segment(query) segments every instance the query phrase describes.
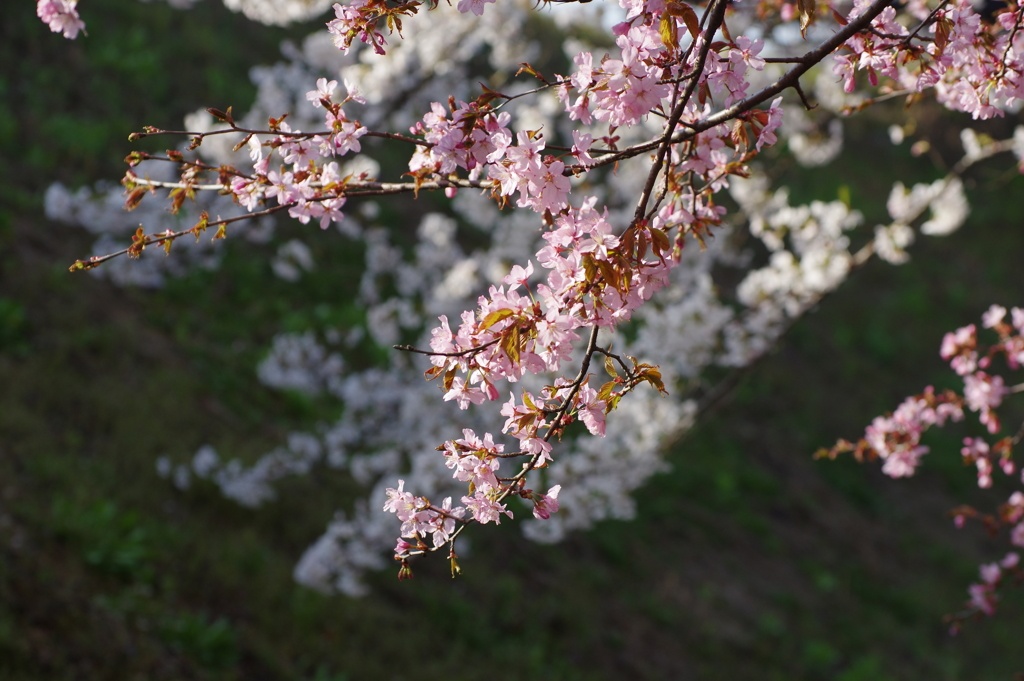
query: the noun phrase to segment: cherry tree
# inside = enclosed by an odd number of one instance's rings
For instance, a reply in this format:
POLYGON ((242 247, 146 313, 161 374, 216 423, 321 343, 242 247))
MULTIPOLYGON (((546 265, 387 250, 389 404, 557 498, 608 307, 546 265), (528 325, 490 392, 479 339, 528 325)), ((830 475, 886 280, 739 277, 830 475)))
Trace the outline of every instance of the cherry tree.
MULTIPOLYGON (((802 164, 823 165, 842 148, 842 118, 884 99, 926 97, 979 121, 1017 110, 1024 95, 1020 8, 1012 4, 984 17, 964 0, 818 2, 622 0, 604 16, 586 5, 532 7, 516 0, 460 0, 456 5, 418 0, 362 0, 333 6, 334 18, 293 52, 291 63, 256 72, 261 95, 248 115, 212 108, 189 116, 183 131, 146 127, 129 139, 168 137, 182 142, 164 154, 132 152, 121 196, 51 187, 47 212, 102 233, 95 253, 70 268, 152 286, 188 265, 216 266, 212 244, 246 223, 255 239, 278 214, 364 240, 368 247, 359 298, 367 308, 367 327, 340 334, 279 336, 259 373, 267 385, 328 392, 346 404, 342 418, 314 433, 299 433, 249 467, 202 447, 189 466, 157 463, 182 486, 193 476, 212 480, 239 503, 254 506, 274 497, 273 481, 308 471, 316 460, 347 470, 371 491, 349 514, 339 514, 299 562, 295 578, 317 588, 360 593, 362 570, 380 567, 385 543, 407 578, 418 555, 445 551, 455 576, 465 529, 513 517, 515 498, 533 511, 523 530, 537 541, 552 541, 601 519, 633 514, 632 493, 664 465, 659 455, 716 396, 700 382, 709 367, 744 367, 761 357, 796 320, 872 257, 902 264, 916 235, 939 236, 957 229, 969 213, 960 177, 971 165, 1010 151, 1024 164, 1024 127, 1001 142, 962 129, 963 157, 943 178, 929 184, 894 184, 886 205, 891 220, 855 251, 849 235, 864 218, 843 200, 791 206, 786 188, 772 189, 758 158, 783 138, 802 164), (379 196, 443 192, 460 219, 489 235, 490 247, 466 254, 455 237, 459 223, 441 212, 423 215, 411 261, 373 221, 379 196), (532 12, 549 10, 566 34, 564 75, 534 65, 539 43, 526 30, 532 12), (365 334, 395 348, 389 368, 348 368, 343 350, 365 334), (114 203, 145 217, 122 246, 106 230, 114 203), (758 268, 730 237, 743 228, 770 254, 758 268), (732 290, 714 283, 721 267, 744 274, 732 290), (483 53, 495 73, 479 79, 468 64, 483 53), (147 260, 149 252, 173 250, 185 259, 147 260), (390 177, 383 170, 400 154, 405 167, 390 177), (167 210, 149 195, 167 195, 167 210)), ((994 306, 984 318, 999 340, 981 354, 974 325, 946 337, 941 353, 964 380, 963 393, 925 391, 873 423, 860 443, 843 442, 822 454, 881 459, 888 476, 908 477, 921 461, 921 432, 975 411, 993 436, 1002 431, 996 410, 1016 386, 987 370, 997 356, 1013 371, 1023 362, 1024 312, 994 306)), ((1021 433, 991 443, 972 437, 962 451, 986 488, 996 467, 1012 475, 1021 433)), ((983 568, 967 612, 993 612, 997 587, 1021 576, 1012 553, 983 568)), ((1018 491, 994 516, 964 506, 955 517, 1011 527, 1010 543, 1024 547, 1024 504, 1018 491)), ((38 15, 53 31, 73 39, 86 29, 73 0, 38 0, 38 15)), ((283 246, 273 266, 279 277, 296 278, 316 264, 297 240, 283 246)), ((254 1, 237 5, 258 19, 281 22, 324 9, 309 2, 302 11, 254 1)))

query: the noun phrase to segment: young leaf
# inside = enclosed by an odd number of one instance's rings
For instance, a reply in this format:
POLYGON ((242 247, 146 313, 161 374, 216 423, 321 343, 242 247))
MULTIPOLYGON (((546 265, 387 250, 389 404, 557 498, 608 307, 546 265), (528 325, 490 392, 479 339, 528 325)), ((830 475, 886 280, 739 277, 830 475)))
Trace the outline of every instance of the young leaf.
POLYGON ((654 387, 663 395, 669 395, 662 380, 660 370, 656 367, 646 367, 641 375, 642 379, 650 383, 654 387))
POLYGON ((146 193, 148 188, 140 187, 132 190, 128 195, 124 203, 124 210, 131 211, 137 207, 146 193))
POLYGON ((511 326, 502 333, 500 345, 502 349, 514 364, 520 363, 520 334, 518 326, 511 326))
POLYGON ((660 36, 664 45, 674 51, 679 49, 678 34, 675 18, 669 10, 662 15, 660 20, 659 29, 660 36))
POLYGON ((503 308, 492 312, 485 317, 481 325, 481 330, 485 330, 490 328, 501 321, 514 315, 515 311, 508 308, 503 308))
POLYGON ((607 403, 616 385, 616 381, 610 381, 601 386, 598 392, 598 399, 607 403))
POLYGON ((457 365, 453 365, 445 374, 443 380, 443 388, 446 392, 450 390, 457 372, 457 365))
POLYGON ((800 29, 802 38, 806 38, 806 30, 815 21, 816 4, 816 0, 798 0, 798 7, 800 19, 800 29))

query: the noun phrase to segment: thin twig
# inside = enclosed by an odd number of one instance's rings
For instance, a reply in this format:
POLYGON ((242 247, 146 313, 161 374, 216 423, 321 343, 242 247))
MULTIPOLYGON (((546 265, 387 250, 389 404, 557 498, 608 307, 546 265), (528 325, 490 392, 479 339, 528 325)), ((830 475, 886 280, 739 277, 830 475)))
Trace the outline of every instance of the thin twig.
POLYGON ((502 339, 498 337, 482 345, 456 352, 441 352, 427 351, 416 348, 410 345, 393 345, 392 348, 401 351, 408 352, 430 356, 453 357, 459 357, 477 353, 490 347, 498 343, 502 339))

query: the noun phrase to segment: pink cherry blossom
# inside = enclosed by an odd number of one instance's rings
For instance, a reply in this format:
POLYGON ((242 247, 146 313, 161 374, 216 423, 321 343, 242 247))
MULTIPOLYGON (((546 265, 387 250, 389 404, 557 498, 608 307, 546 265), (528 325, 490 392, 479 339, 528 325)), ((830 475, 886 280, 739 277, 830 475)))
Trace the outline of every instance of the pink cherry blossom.
POLYGON ((369 4, 369 0, 355 0, 352 4, 344 6, 339 3, 332 5, 337 18, 327 23, 328 32, 334 36, 333 41, 336 46, 347 54, 351 46, 352 40, 357 37, 363 42, 371 45, 375 53, 383 55, 386 42, 382 34, 376 30, 376 17, 370 12, 364 13, 363 9, 369 4))
POLYGON ((605 435, 605 411, 606 403, 598 398, 598 393, 587 385, 583 385, 577 396, 579 406, 578 411, 580 419, 593 435, 605 435))
POLYGON ((1001 323, 1007 312, 1006 308, 998 305, 992 305, 987 312, 983 314, 982 318, 983 328, 994 328, 1000 323, 1001 323))
POLYGON ((971 584, 968 589, 970 597, 970 604, 979 611, 989 615, 994 614, 996 606, 996 601, 993 588, 988 584, 971 584))
POLYGON ((37 0, 37 16, 55 33, 62 33, 66 39, 75 39, 80 31, 84 33, 85 23, 81 19, 77 10, 77 0, 37 0))
POLYGON ((999 431, 999 420, 992 410, 998 407, 1009 391, 1005 386, 1001 376, 991 376, 979 370, 976 374, 964 376, 964 398, 969 409, 981 412, 980 421, 988 426, 989 432, 994 433, 999 431))
POLYGON ((559 505, 557 498, 562 485, 556 485, 548 490, 547 494, 534 494, 534 506, 533 513, 536 518, 542 520, 548 520, 552 514, 556 513, 559 509, 559 505))
POLYGON ((990 564, 982 565, 979 570, 982 580, 987 584, 994 584, 1001 578, 1001 567, 996 563, 992 563, 990 564))
POLYGON ((483 14, 485 4, 495 2, 495 0, 460 0, 457 6, 458 11, 465 13, 470 12, 478 16, 483 14))
POLYGON ((311 102, 314 108, 322 108, 321 100, 327 100, 329 103, 332 98, 334 91, 339 83, 335 80, 328 81, 326 78, 319 78, 317 81, 317 89, 306 93, 306 99, 311 102))
POLYGON ((764 45, 764 41, 760 38, 752 40, 748 36, 740 35, 735 41, 737 49, 730 51, 730 60, 736 61, 737 59, 741 60, 751 68, 760 71, 765 67, 766 63, 763 58, 758 56, 763 49, 764 45))
POLYGON ((953 333, 947 333, 943 338, 940 350, 940 355, 944 360, 949 360, 953 368, 959 375, 964 376, 974 371, 977 366, 978 356, 975 350, 977 346, 976 326, 972 324, 961 328, 953 333))
POLYGON ((777 142, 777 138, 774 133, 781 124, 783 115, 783 111, 780 105, 782 98, 778 97, 772 103, 768 112, 768 121, 761 130, 756 145, 756 149, 760 150, 763 144, 773 145, 777 142))
POLYGON ((435 515, 432 538, 432 542, 435 547, 439 547, 448 542, 457 525, 457 520, 462 518, 466 510, 464 507, 451 507, 452 500, 451 497, 446 497, 443 502, 439 513, 435 512, 435 515))
POLYGON ((500 516, 503 514, 512 519, 513 515, 512 512, 506 509, 504 505, 494 500, 489 498, 479 491, 471 497, 463 497, 462 501, 470 511, 476 521, 482 524, 493 522, 500 525, 500 516))

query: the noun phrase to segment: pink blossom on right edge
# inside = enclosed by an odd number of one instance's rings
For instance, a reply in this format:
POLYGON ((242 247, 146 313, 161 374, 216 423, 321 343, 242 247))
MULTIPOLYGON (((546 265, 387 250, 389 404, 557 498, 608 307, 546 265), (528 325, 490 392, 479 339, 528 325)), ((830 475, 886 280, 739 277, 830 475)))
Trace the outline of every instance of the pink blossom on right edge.
POLYGON ((964 396, 967 406, 973 411, 980 411, 980 422, 986 425, 990 433, 999 432, 1000 426, 999 417, 992 411, 999 406, 1004 398, 1009 392, 1001 376, 992 376, 981 371, 964 376, 964 396))

